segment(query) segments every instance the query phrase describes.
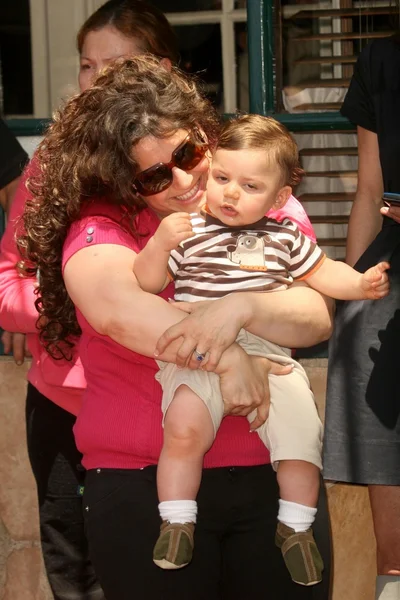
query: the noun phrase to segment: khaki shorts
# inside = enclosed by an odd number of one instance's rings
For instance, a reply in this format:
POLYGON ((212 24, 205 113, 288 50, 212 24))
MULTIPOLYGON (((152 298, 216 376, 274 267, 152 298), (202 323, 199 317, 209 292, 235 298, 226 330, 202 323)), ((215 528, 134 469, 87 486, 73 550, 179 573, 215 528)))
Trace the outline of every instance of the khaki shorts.
MULTIPOLYGON (((291 374, 281 376, 269 375, 271 402, 268 420, 257 431, 261 439, 270 451, 272 463, 275 469, 279 460, 300 460, 312 463, 321 469, 322 425, 318 415, 313 394, 311 390, 308 378, 302 366, 297 362, 282 348, 242 330, 236 340, 248 354, 262 356, 283 364, 294 364, 291 374)), ((179 385, 186 385, 202 399, 208 408, 216 434, 225 413, 218 375, 200 370, 182 369, 173 364, 159 361, 160 370, 156 376, 163 389, 162 409, 164 417, 179 385)), ((247 416, 250 423, 255 417, 256 410, 247 416)))

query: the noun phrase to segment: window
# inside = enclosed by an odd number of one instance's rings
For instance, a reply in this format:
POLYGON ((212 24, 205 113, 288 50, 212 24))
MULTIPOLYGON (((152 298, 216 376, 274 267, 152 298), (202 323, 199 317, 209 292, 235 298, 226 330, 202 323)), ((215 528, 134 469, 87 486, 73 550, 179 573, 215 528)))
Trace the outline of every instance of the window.
POLYGON ((248 88, 247 83, 248 75, 246 41, 244 35, 246 28, 246 9, 244 0, 193 0, 189 3, 185 0, 156 0, 152 2, 166 13, 177 34, 181 57, 181 67, 191 72, 197 72, 206 83, 210 96, 223 113, 234 113, 238 108, 245 110, 248 105, 248 88))
POLYGON ((7 115, 32 115, 33 111, 32 71, 31 52, 30 17, 29 0, 11 0, 13 1, 0 3, 0 113, 7 115))
POLYGON ((394 33, 399 21, 399 9, 390 2, 365 2, 365 0, 327 0, 305 4, 300 0, 282 0, 277 6, 278 30, 281 34, 280 44, 276 46, 277 58, 277 101, 280 108, 289 112, 326 111, 338 111, 346 93, 357 57, 364 46, 373 39, 389 36, 394 33))
MULTIPOLYGON (((49 118, 60 102, 76 91, 78 60, 75 45, 76 32, 88 16, 102 4, 103 0, 15 0, 0 3, 0 45, 2 69, 4 113, 8 116, 30 116, 38 118, 49 118)), ((211 99, 221 111, 230 113, 248 105, 247 86, 247 57, 245 37, 246 11, 245 0, 149 0, 166 14, 177 34, 181 55, 181 66, 191 72, 196 72, 204 80, 211 99)))

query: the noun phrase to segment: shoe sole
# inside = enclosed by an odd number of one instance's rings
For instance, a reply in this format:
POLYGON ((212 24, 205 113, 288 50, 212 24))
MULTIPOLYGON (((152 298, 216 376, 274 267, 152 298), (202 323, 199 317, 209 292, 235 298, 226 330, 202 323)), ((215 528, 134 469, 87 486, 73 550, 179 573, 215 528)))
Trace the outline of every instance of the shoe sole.
POLYGON ((176 570, 184 567, 188 565, 190 563, 185 563, 181 565, 178 565, 171 562, 165 559, 158 560, 154 559, 153 558, 153 562, 159 567, 165 570, 176 570))
POLYGON ((306 583, 299 581, 297 581, 293 579, 292 581, 297 584, 306 587, 312 586, 317 584, 321 582, 323 580, 321 579, 317 580, 306 583))

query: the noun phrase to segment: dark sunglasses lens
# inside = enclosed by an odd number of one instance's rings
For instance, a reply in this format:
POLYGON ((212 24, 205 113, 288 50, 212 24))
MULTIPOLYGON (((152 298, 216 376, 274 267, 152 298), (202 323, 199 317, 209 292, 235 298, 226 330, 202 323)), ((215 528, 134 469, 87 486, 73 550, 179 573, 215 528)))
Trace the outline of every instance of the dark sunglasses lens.
POLYGON ((205 145, 197 145, 193 142, 189 140, 179 149, 178 149, 174 155, 175 165, 184 170, 190 170, 197 166, 202 159, 205 155, 207 148, 205 145))
POLYGON ((143 195, 150 195, 160 193, 169 187, 172 182, 172 172, 168 167, 163 165, 164 166, 158 166, 153 169, 151 168, 139 174, 136 180, 136 184, 139 192, 143 195))

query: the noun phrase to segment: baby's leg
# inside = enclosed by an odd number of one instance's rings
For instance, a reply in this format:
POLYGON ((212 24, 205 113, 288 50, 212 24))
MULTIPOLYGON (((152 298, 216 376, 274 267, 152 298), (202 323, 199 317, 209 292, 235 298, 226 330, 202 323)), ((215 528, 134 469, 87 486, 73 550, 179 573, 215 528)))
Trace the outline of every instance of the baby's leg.
POLYGON ((210 413, 204 402, 187 385, 181 385, 176 391, 173 399, 167 410, 164 423, 164 442, 158 465, 157 476, 157 483, 160 502, 159 509, 162 522, 160 536, 154 548, 153 561, 163 569, 177 569, 186 565, 191 561, 193 550, 193 537, 197 514, 196 498, 201 480, 204 455, 211 446, 214 439, 214 428, 210 413))
POLYGON ((164 442, 158 465, 157 480, 159 498, 160 502, 183 500, 195 500, 200 485, 204 455, 211 446, 214 440, 214 429, 210 414, 204 402, 187 386, 181 385, 177 390, 171 403, 166 413, 164 424, 164 442))
POLYGON ((322 426, 318 416, 313 396, 304 369, 295 361, 292 373, 279 377, 274 375, 270 376, 271 407, 267 424, 258 430, 261 438, 270 449, 272 461, 276 469, 281 498, 279 502, 278 525, 276 539, 277 545, 281 548, 284 559, 293 580, 303 585, 311 585, 319 582, 322 576, 323 562, 314 540, 311 527, 317 511, 316 507, 319 491, 321 459, 322 426))
POLYGON ((297 532, 309 530, 315 518, 317 502, 318 501, 320 481, 320 469, 314 464, 301 460, 280 460, 277 469, 277 479, 280 490, 280 496, 278 520, 297 532))

